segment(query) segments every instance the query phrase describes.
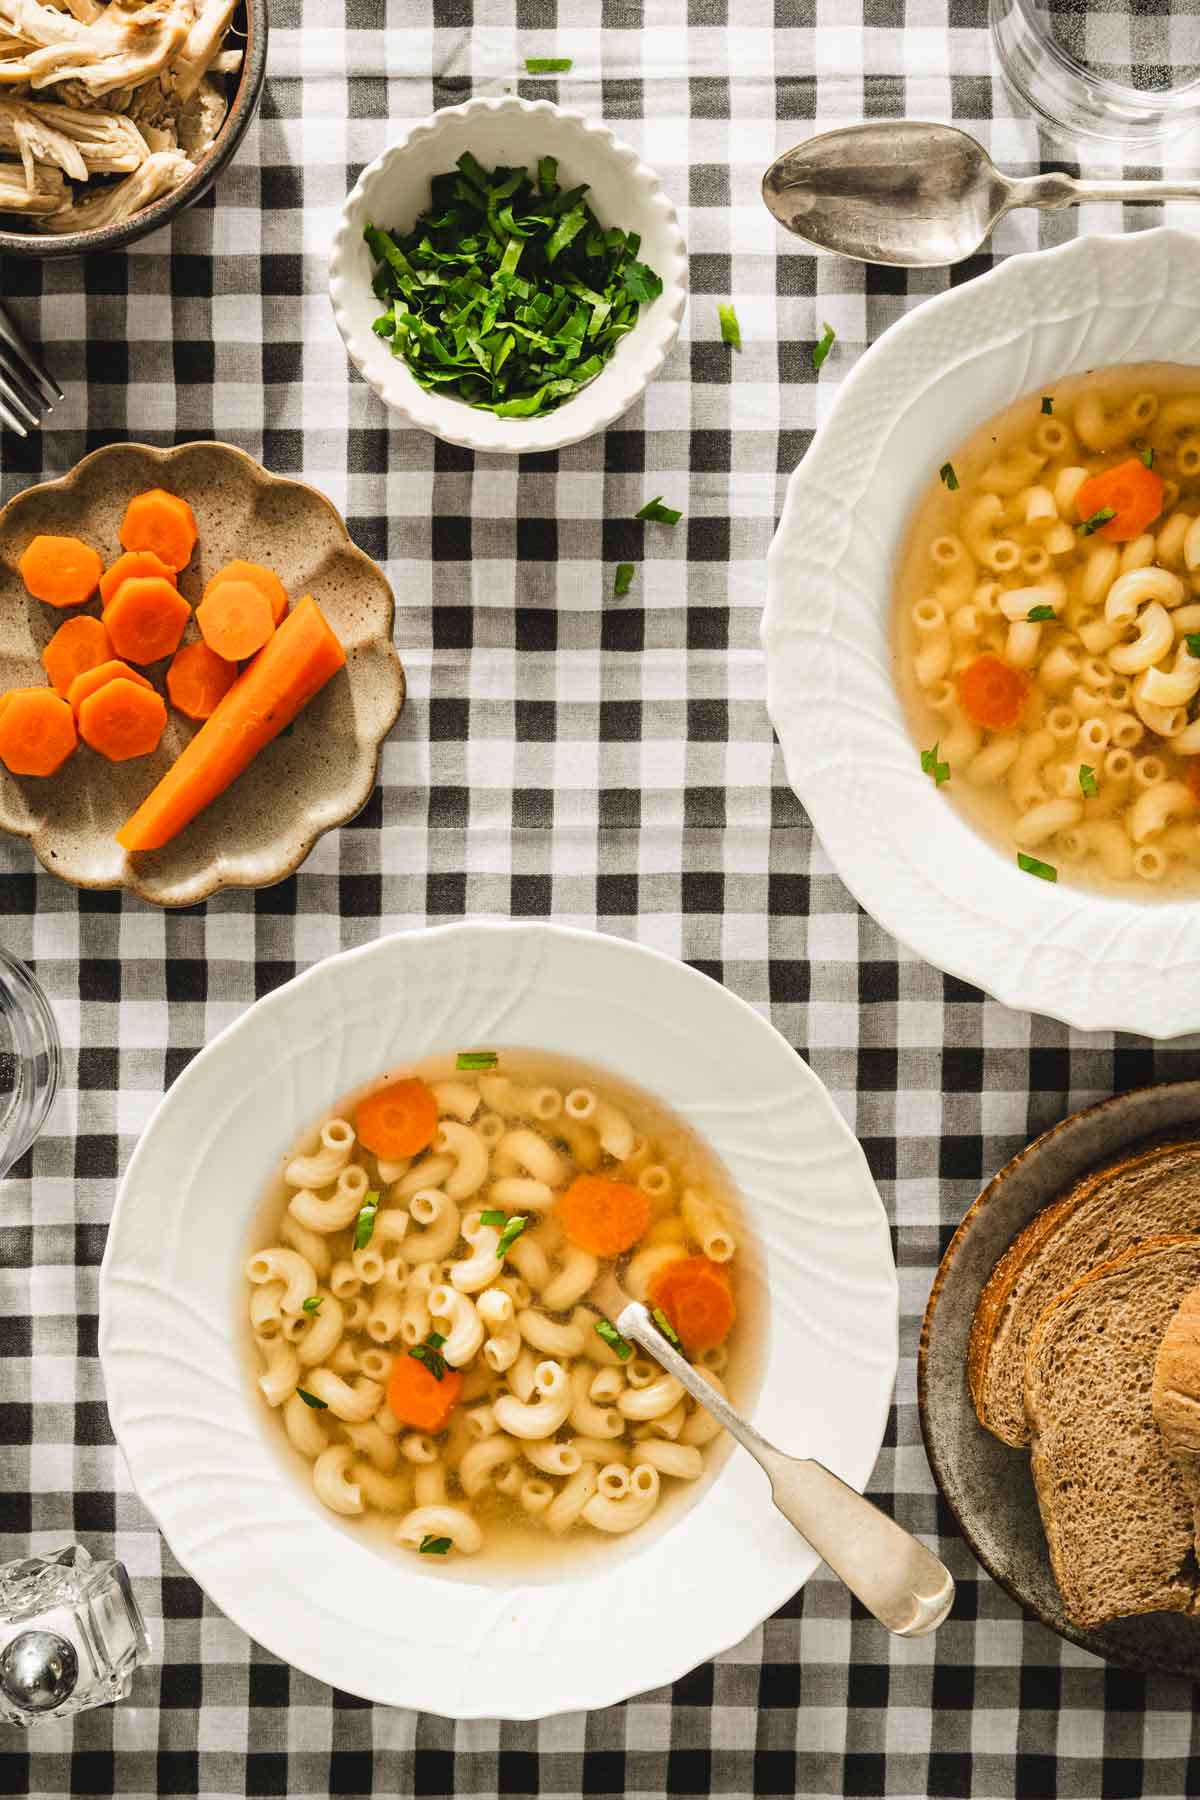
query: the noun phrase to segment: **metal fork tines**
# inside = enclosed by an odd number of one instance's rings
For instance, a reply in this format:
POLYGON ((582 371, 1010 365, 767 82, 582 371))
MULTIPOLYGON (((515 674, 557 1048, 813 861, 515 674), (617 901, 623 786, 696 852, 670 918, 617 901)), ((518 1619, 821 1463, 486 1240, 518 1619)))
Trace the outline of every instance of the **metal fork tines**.
POLYGON ((4 310, 0 307, 0 422, 23 437, 28 436, 28 427, 39 428, 44 416, 63 395, 61 390, 29 350, 4 310))

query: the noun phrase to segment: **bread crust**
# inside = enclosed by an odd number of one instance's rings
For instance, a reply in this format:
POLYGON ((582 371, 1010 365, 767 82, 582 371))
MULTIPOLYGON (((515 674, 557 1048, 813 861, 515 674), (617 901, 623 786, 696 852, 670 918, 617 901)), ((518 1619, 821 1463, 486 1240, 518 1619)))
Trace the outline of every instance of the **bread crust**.
MULTIPOLYGON (((1014 1433, 988 1405, 988 1389, 991 1360, 1001 1328, 1005 1323, 1018 1279, 1060 1229, 1064 1228, 1078 1209, 1104 1186, 1119 1181, 1152 1164, 1168 1160, 1184 1149, 1200 1156, 1200 1145, 1191 1140, 1161 1143, 1123 1157, 1079 1178, 1067 1192, 1041 1209, 1001 1256, 982 1292, 976 1308, 968 1344, 966 1375, 969 1391, 979 1421, 989 1432, 1014 1448, 1027 1448, 1030 1435, 1014 1433)), ((1196 1212, 1200 1221, 1200 1198, 1196 1212)))

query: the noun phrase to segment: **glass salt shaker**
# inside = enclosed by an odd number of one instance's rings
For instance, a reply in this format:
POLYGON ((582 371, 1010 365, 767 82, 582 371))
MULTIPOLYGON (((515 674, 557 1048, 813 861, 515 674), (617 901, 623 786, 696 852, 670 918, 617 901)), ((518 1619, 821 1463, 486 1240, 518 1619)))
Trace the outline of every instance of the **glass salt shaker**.
POLYGON ((0 1721, 25 1726, 50 1718, 59 1718, 127 1696, 135 1669, 149 1659, 151 1645, 125 1567, 117 1560, 96 1560, 81 1545, 71 1545, 48 1556, 27 1558, 0 1566, 0 1721))

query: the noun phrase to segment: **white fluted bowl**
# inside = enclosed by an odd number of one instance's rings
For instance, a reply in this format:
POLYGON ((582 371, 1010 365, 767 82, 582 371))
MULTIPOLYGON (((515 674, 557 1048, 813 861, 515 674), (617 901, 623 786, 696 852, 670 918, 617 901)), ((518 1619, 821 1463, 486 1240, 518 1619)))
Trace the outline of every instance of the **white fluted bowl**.
POLYGON ((321 1680, 373 1700, 453 1716, 526 1718, 605 1705, 667 1682, 743 1638, 805 1583, 818 1558, 770 1505, 765 1477, 736 1450, 693 1506, 655 1535, 631 1539, 539 1583, 497 1585, 485 1552, 432 1572, 402 1551, 378 1550, 321 1510, 280 1461, 234 1330, 247 1222, 283 1152, 332 1102, 388 1067, 463 1043, 537 1047, 607 1066, 675 1108, 726 1161, 762 1250, 770 1294, 755 1423, 785 1448, 817 1456, 861 1490, 881 1445, 897 1361, 897 1286, 885 1216, 860 1149, 816 1077, 760 1015, 711 980, 664 956, 615 939, 544 925, 469 924, 397 935, 329 959, 257 1003, 192 1061, 159 1106, 122 1180, 101 1273, 99 1343, 112 1425, 137 1489, 179 1560, 220 1607, 259 1643, 321 1680))
POLYGON ((922 771, 893 678, 889 624, 895 560, 912 511, 929 478, 974 429, 1024 393, 1045 389, 1054 378, 1107 365, 1154 360, 1200 365, 1200 238, 1158 228, 1124 237, 1088 236, 1047 252, 1015 256, 986 275, 929 300, 888 330, 861 358, 790 482, 783 515, 770 551, 763 639, 767 657, 767 701, 789 777, 836 869, 861 905, 893 936, 941 969, 1017 1008, 1050 1015, 1083 1030, 1123 1030, 1166 1038, 1200 1028, 1200 907, 1193 901, 1128 900, 1033 879, 975 831, 922 771))
POLYGON ((687 255, 675 208, 654 171, 604 125, 550 103, 513 97, 483 98, 439 111, 407 133, 364 170, 346 200, 331 254, 329 288, 335 318, 351 361, 382 400, 405 420, 451 443, 476 450, 514 454, 557 450, 611 424, 639 398, 675 343, 687 298, 687 255), (370 287, 375 263, 362 237, 364 224, 408 230, 430 203, 430 177, 453 169, 459 156, 468 149, 484 167, 535 165, 542 155, 558 157, 563 182, 589 184, 587 200, 602 225, 641 234, 639 257, 663 279, 663 292, 647 306, 596 379, 552 411, 531 419, 500 418, 437 390, 425 390, 371 327, 382 308, 370 287))

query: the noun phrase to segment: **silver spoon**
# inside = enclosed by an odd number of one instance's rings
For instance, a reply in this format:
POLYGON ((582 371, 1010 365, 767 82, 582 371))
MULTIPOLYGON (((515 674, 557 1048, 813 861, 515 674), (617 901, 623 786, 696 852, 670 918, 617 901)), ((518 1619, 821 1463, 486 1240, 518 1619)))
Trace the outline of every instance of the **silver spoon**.
POLYGON ((764 203, 781 225, 812 244, 859 261, 910 267, 932 267, 957 263, 980 249, 1001 217, 1016 207, 1059 209, 1092 199, 1154 204, 1169 199, 1200 199, 1200 182, 1132 181, 1081 181, 1060 172, 1012 179, 997 169, 982 146, 968 134, 945 124, 891 119, 827 131, 782 154, 767 171, 762 184, 764 203))
POLYGON ((915 1638, 933 1631, 946 1618, 955 1598, 955 1586, 949 1571, 923 1544, 818 1461, 786 1455, 771 1444, 693 1369, 654 1325, 645 1306, 629 1299, 610 1276, 597 1291, 620 1335, 639 1344, 757 1459, 770 1479, 773 1503, 874 1617, 896 1635, 915 1638))

